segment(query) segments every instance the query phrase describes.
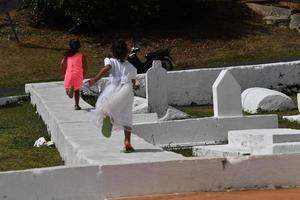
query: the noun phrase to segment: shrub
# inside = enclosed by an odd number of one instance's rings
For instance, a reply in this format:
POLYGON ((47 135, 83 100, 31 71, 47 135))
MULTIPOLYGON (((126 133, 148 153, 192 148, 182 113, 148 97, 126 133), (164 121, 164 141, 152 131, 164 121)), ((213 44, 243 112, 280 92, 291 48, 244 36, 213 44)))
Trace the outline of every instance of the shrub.
POLYGON ((59 27, 65 27, 71 30, 102 31, 117 29, 139 29, 162 28, 184 28, 188 26, 195 26, 204 21, 206 22, 212 19, 226 19, 229 17, 235 17, 240 18, 242 13, 237 2, 233 0, 216 0, 212 1, 198 0, 180 0, 176 1, 168 0, 27 0, 31 6, 35 24, 44 23, 48 25, 59 27))

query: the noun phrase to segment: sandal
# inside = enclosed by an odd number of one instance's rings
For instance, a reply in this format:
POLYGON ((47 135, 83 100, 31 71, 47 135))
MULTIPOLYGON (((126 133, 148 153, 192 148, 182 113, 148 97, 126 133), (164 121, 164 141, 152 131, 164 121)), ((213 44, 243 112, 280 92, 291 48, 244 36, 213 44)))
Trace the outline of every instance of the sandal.
POLYGON ((81 107, 76 105, 74 105, 74 109, 77 110, 81 110, 81 107))
POLYGON ((130 153, 135 152, 135 149, 131 146, 127 146, 126 148, 125 146, 122 152, 125 153, 130 153))
POLYGON ((67 94, 69 98, 73 98, 74 92, 74 88, 72 85, 71 87, 67 92, 67 94))
POLYGON ((105 117, 104 121, 103 119, 102 132, 103 136, 108 138, 111 137, 112 128, 113 126, 111 120, 111 118, 107 116, 108 117, 105 117))

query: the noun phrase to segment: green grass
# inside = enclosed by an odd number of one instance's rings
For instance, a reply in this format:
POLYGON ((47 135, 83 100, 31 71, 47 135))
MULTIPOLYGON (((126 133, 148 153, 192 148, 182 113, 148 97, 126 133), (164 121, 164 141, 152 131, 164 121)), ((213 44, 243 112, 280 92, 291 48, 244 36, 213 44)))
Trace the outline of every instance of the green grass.
POLYGON ((35 112, 34 108, 30 105, 29 101, 21 104, 11 105, 7 107, 1 107, 0 110, 0 171, 17 170, 33 168, 47 167, 52 166, 65 165, 61 158, 57 150, 54 148, 45 147, 41 148, 34 148, 33 145, 36 140, 40 137, 45 137, 47 141, 50 140, 45 126, 42 120, 38 116, 35 112))

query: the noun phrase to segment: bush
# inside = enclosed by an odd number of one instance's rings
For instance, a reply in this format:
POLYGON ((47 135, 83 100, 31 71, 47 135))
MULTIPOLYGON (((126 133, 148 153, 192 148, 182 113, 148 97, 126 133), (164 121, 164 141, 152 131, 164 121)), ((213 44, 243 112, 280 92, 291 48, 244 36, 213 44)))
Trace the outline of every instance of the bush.
POLYGON ((145 30, 153 28, 184 28, 190 26, 196 26, 203 22, 207 22, 213 19, 226 19, 232 17, 240 18, 242 14, 241 9, 235 9, 241 6, 235 0, 216 0, 212 1, 198 0, 180 0, 176 1, 166 0, 27 0, 31 7, 34 18, 34 22, 38 24, 43 23, 53 26, 60 27, 64 27, 73 30, 98 31, 104 31, 118 29, 141 29, 145 30))

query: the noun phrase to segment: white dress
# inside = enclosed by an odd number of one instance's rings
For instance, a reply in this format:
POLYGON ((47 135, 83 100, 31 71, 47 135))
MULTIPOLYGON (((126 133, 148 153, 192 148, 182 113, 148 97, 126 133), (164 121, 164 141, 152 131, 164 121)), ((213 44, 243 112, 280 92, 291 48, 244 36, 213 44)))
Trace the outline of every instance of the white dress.
POLYGON ((133 96, 132 81, 134 79, 136 79, 137 71, 135 67, 127 61, 121 62, 117 59, 113 58, 104 58, 104 65, 111 65, 112 67, 109 75, 109 79, 103 91, 98 98, 96 104, 95 108, 96 120, 96 124, 100 127, 102 127, 103 119, 107 116, 111 117, 113 124, 114 129, 123 129, 132 130, 132 109, 134 94, 133 96))

